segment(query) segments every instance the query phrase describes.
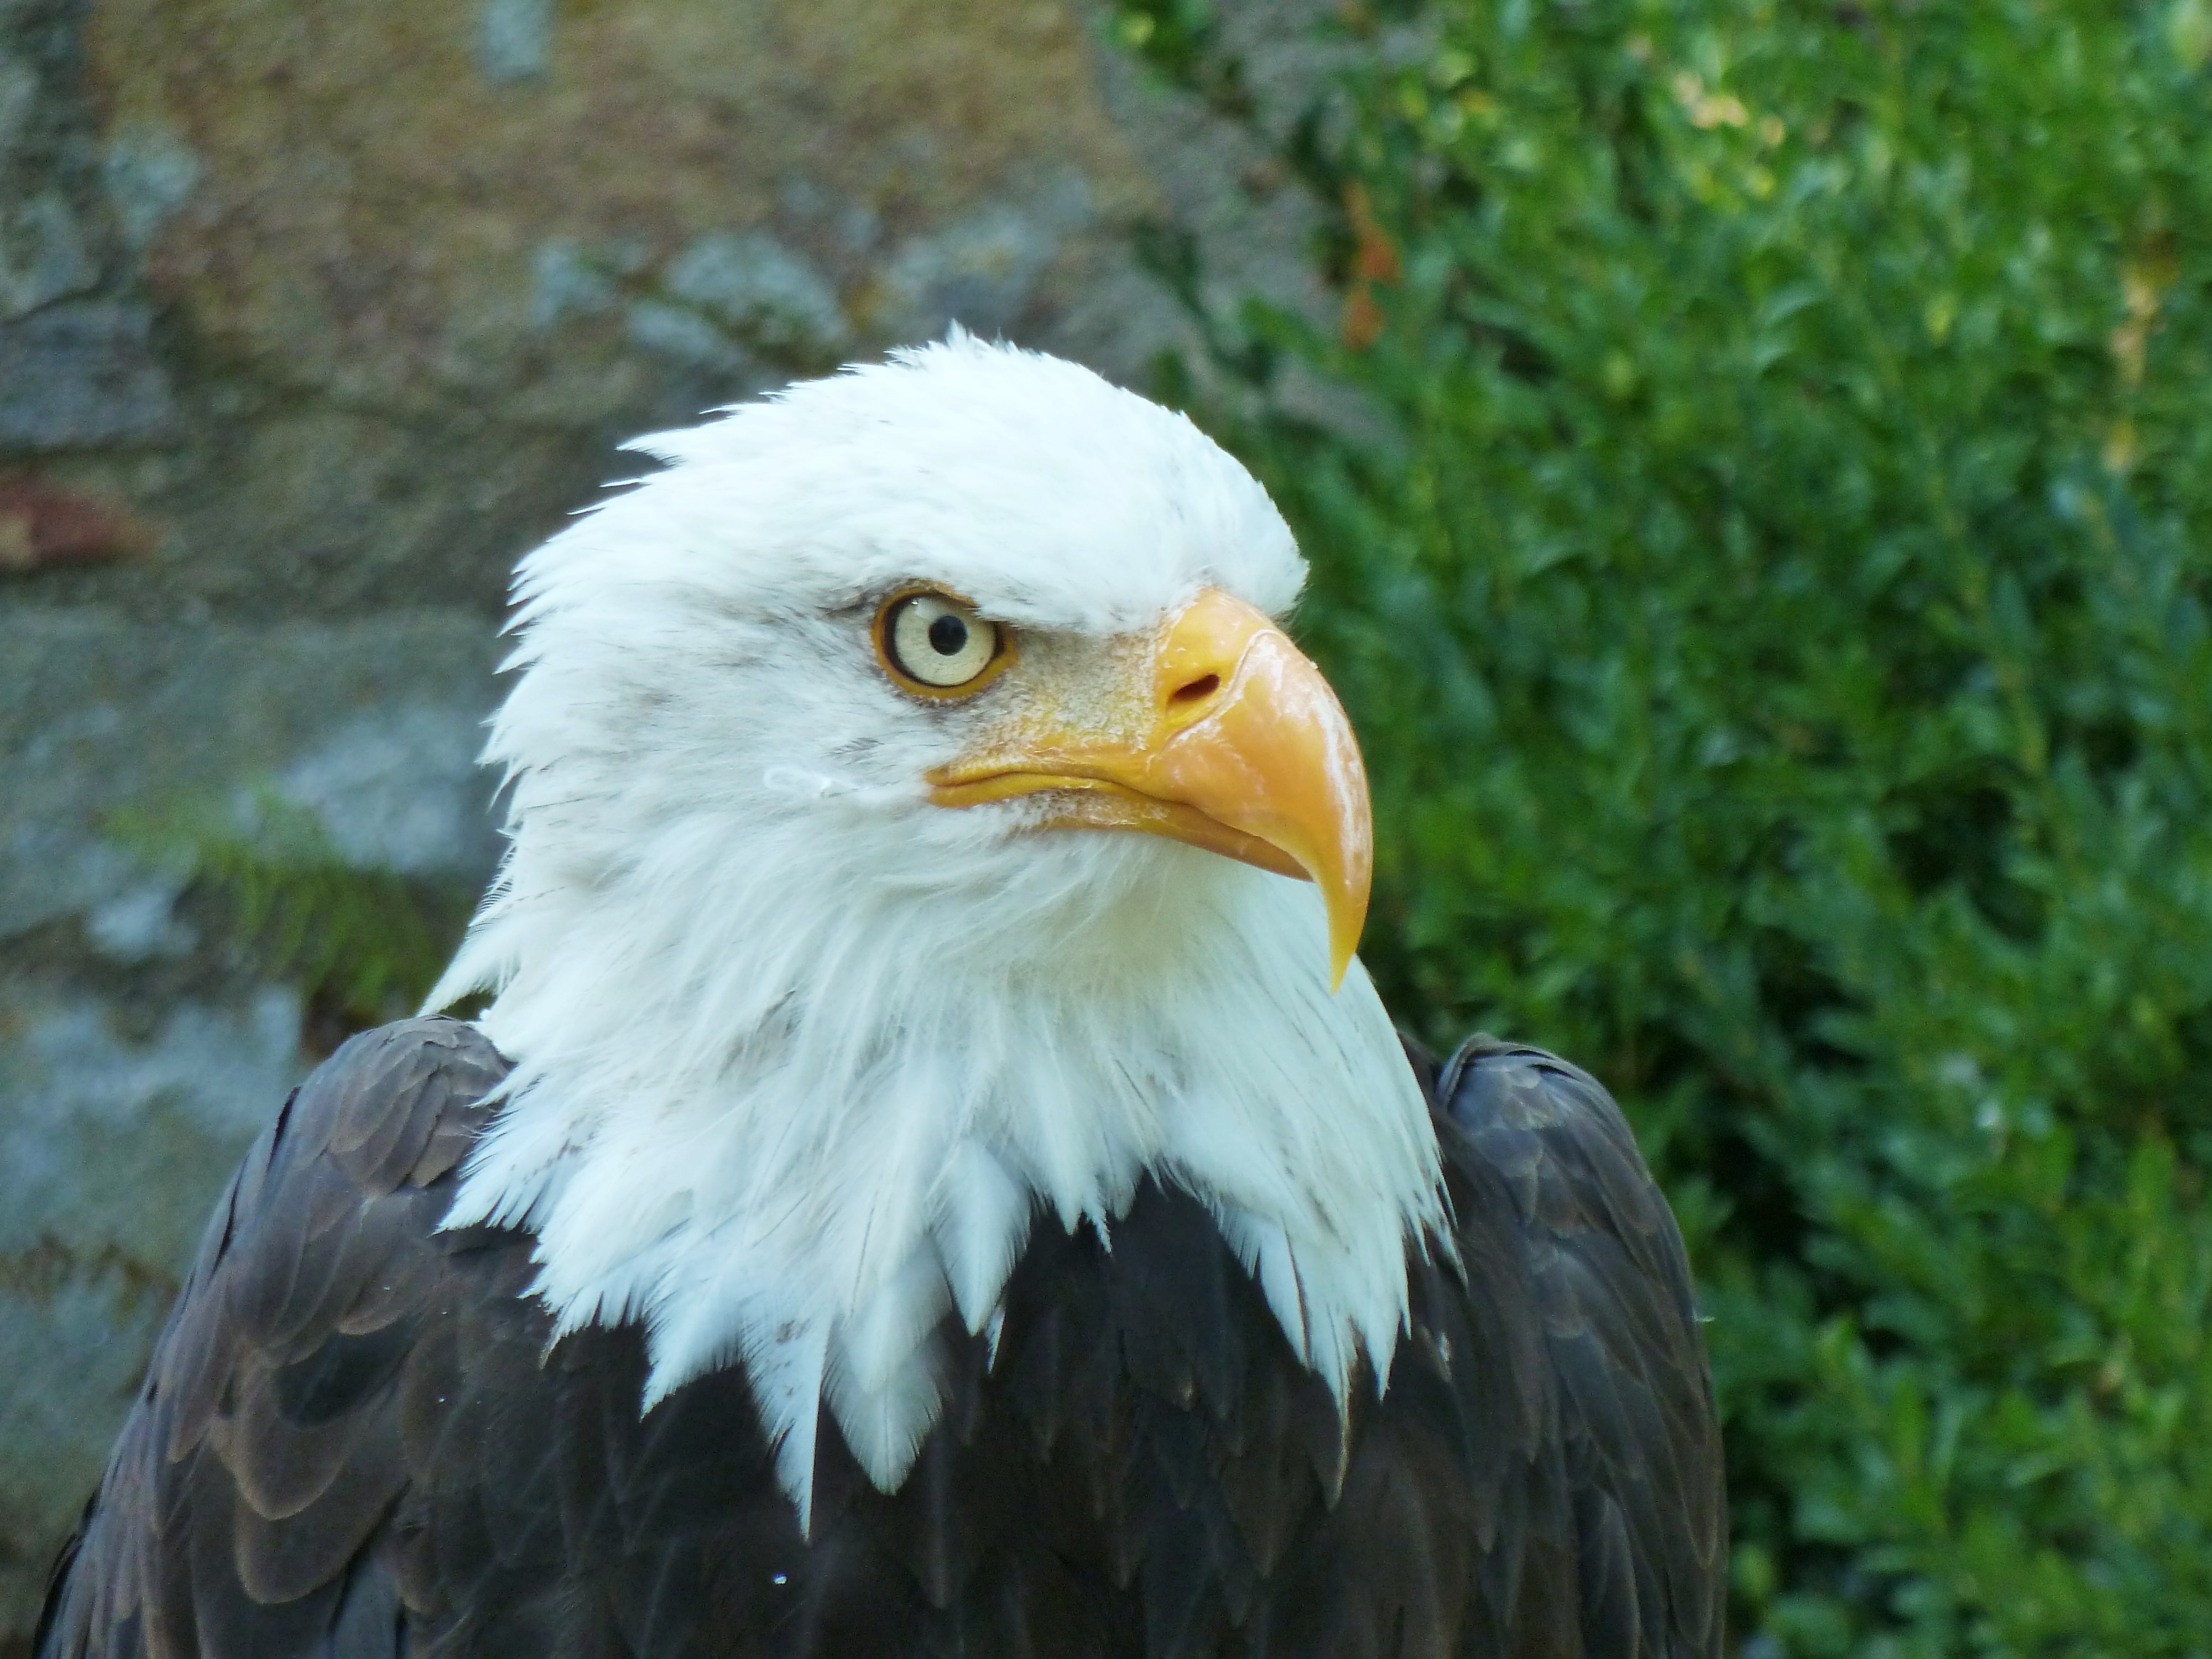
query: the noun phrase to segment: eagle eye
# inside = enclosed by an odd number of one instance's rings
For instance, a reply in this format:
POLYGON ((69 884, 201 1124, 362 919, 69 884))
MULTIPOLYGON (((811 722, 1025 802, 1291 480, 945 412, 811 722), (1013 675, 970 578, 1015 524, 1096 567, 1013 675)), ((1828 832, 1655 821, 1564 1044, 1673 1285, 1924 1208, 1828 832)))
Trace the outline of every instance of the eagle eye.
POLYGON ((1014 654, 1010 630, 978 615, 973 605, 955 596, 930 588, 894 593, 878 611, 873 632, 878 655, 891 678, 907 691, 932 697, 965 696, 980 690, 1008 665, 1014 654))

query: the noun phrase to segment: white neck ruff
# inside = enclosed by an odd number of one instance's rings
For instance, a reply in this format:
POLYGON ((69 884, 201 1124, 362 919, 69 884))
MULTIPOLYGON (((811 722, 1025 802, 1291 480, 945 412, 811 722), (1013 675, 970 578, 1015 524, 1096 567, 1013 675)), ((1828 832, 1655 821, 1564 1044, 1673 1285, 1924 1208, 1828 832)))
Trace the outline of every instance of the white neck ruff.
MULTIPOLYGON (((940 1411, 931 1333, 949 1310, 975 1332, 990 1326, 1040 1200, 1069 1229, 1087 1219, 1107 1237, 1147 1172, 1207 1202, 1302 1358, 1345 1401, 1363 1354, 1380 1387, 1407 1315, 1407 1255, 1444 1227, 1436 1148, 1425 1105, 1371 983, 1357 963, 1331 995, 1321 898, 1313 888, 1145 836, 1048 831, 998 841, 991 855, 953 846, 926 888, 854 878, 854 846, 821 821, 837 804, 811 799, 746 851, 689 844, 681 827, 580 858, 574 838, 517 836, 501 878, 431 1006, 480 988, 497 993, 480 1026, 514 1063, 499 1117, 469 1164, 447 1225, 489 1222, 536 1230, 542 1295, 562 1330, 640 1318, 649 1340, 648 1404, 718 1364, 744 1362, 787 1490, 806 1517, 822 1401, 876 1485, 896 1488, 940 1411)), ((538 817, 560 815, 556 780, 522 781, 538 817)))

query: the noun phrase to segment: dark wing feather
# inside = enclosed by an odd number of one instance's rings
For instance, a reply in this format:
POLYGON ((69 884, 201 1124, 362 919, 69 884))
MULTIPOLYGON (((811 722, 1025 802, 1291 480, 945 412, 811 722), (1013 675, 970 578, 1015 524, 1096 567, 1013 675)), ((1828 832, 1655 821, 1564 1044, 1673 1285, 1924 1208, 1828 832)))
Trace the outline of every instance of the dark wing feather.
POLYGON ((1727 1516, 1720 1438, 1686 1256, 1675 1224, 1615 1103, 1589 1075, 1541 1050, 1475 1038, 1443 1066, 1436 1085, 1438 1133, 1455 1209, 1474 1369, 1497 1373, 1487 1385, 1454 1367, 1476 1442, 1478 1505, 1517 1539, 1483 1564, 1487 1615, 1503 1621, 1498 1651, 1684 1659, 1721 1652, 1727 1516))

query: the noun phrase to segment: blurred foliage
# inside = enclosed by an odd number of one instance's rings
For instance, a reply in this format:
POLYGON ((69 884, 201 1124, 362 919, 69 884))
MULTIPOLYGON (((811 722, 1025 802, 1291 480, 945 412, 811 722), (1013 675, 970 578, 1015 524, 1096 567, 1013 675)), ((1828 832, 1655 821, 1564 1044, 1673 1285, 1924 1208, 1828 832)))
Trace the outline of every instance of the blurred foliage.
MULTIPOLYGON (((1315 563, 1299 624, 1352 706, 1371 763, 1382 846, 1370 958, 1398 1012, 1442 1040, 1480 1024, 1589 1063, 1619 1091, 1682 1216, 1704 1285, 1733 1467, 1735 1642, 1754 1655, 2199 1655, 2212 1653, 2212 3, 1990 0, 1792 5, 1743 0, 1442 0, 1337 13, 1338 66, 1310 108, 1262 112, 1255 125, 1318 194, 1343 316, 1327 331, 1255 306, 1203 318, 1217 362, 1205 380, 1161 372, 1267 479, 1315 563), (1358 415, 1324 428, 1298 416, 1316 376, 1358 415)), ((1203 0, 1121 5, 1120 38, 1200 91, 1247 81, 1203 0)), ((1197 295, 1188 252, 1161 238, 1163 270, 1197 295)))
POLYGON ((195 896, 219 907, 228 941, 245 952, 258 974, 298 986, 335 1038, 413 1012, 446 965, 469 914, 474 893, 457 884, 349 862, 314 813, 267 790, 240 801, 189 801, 115 813, 106 826, 112 836, 152 862, 185 872, 195 896))

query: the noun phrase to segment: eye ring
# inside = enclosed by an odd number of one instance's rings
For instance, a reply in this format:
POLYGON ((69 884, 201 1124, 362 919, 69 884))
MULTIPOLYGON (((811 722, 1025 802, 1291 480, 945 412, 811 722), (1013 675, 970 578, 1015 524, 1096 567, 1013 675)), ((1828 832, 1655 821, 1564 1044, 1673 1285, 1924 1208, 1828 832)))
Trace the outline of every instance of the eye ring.
POLYGON ((878 659, 894 684, 909 694, 939 701, 964 699, 983 690, 1018 659, 1012 629, 980 616, 972 603, 944 589, 915 585, 895 591, 878 607, 871 632, 878 659))

